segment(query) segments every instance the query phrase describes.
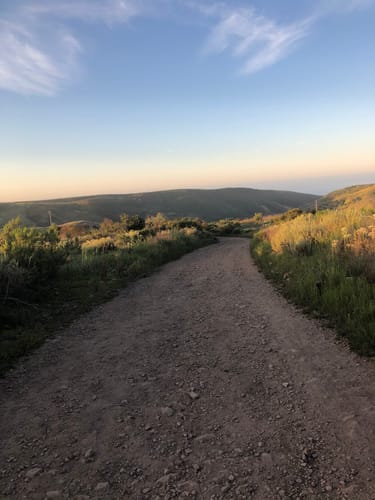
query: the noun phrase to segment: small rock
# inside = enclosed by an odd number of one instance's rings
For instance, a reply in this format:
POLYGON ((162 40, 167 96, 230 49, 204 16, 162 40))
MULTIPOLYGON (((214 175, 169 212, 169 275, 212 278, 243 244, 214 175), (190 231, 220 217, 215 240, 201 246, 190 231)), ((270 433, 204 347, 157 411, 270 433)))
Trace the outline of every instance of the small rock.
MULTIPOLYGON (((283 382, 282 385, 284 388, 288 388, 289 387, 289 383, 287 382, 283 382)), ((281 491, 283 491, 282 489, 281 491)))
POLYGON ((91 448, 87 450, 84 455, 84 458, 86 462, 90 462, 94 461, 95 455, 95 451, 91 448))
POLYGON ((208 433, 199 436, 195 438, 195 441, 199 442, 199 443, 211 441, 215 439, 215 438, 214 434, 210 433, 208 433))
POLYGON ((28 471, 27 470, 26 476, 28 479, 32 479, 33 478, 39 474, 41 473, 42 469, 40 468, 33 468, 28 471))
POLYGON ((145 430, 148 431, 152 430, 152 426, 150 424, 146 424, 145 426, 145 430))
POLYGON ((185 491, 189 491, 191 492, 199 490, 199 486, 197 482, 191 480, 187 480, 187 481, 180 482, 178 486, 185 491))
POLYGON ((46 498, 48 499, 61 498, 61 491, 57 490, 53 490, 55 491, 48 491, 46 494, 46 498))
POLYGON ((158 479, 156 482, 157 484, 161 484, 164 485, 168 483, 170 481, 176 478, 177 475, 172 473, 168 474, 166 474, 158 479))
POLYGON ((95 488, 96 491, 102 491, 108 489, 109 485, 109 483, 107 482, 100 482, 100 484, 99 482, 95 488))
POLYGON ((160 409, 162 410, 161 411, 162 415, 165 415, 169 417, 172 417, 175 413, 174 409, 170 407, 164 407, 160 409))
POLYGON ((199 394, 198 393, 194 391, 190 391, 188 394, 191 399, 194 400, 198 399, 199 398, 199 394))

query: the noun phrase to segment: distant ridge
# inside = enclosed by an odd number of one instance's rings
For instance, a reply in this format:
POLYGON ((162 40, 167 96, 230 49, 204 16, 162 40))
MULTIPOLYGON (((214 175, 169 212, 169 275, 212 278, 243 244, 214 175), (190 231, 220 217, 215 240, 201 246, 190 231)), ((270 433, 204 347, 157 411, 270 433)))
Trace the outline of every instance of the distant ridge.
POLYGON ((225 188, 212 190, 202 189, 184 189, 121 195, 100 195, 71 198, 25 202, 5 203, 0 203, 0 225, 19 215, 23 222, 30 225, 45 226, 49 225, 49 218, 48 211, 51 211, 53 222, 60 224, 77 220, 84 220, 92 222, 99 222, 106 218, 117 220, 122 213, 137 214, 144 216, 151 215, 161 212, 168 217, 198 217, 205 220, 215 220, 223 218, 249 217, 258 212, 265 214, 281 213, 291 208, 304 208, 310 206, 318 197, 314 195, 294 192, 273 190, 264 190, 245 188, 225 188))
POLYGON ((321 208, 333 208, 346 207, 350 206, 354 208, 363 209, 375 210, 375 184, 368 184, 364 185, 356 185, 334 191, 323 197, 318 201, 321 208))

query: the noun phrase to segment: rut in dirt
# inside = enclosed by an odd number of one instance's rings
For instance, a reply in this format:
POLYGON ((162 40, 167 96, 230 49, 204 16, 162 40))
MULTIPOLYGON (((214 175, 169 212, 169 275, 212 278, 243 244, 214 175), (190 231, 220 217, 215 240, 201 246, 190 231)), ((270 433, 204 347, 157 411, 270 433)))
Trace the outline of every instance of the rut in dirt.
POLYGON ((185 498, 208 499, 375 499, 375 435, 375 369, 372 361, 361 359, 335 340, 334 333, 305 317, 278 295, 257 270, 250 259, 248 239, 222 239, 219 244, 199 250, 163 268, 157 273, 130 286, 115 299, 83 317, 62 334, 51 340, 0 382, 0 499, 164 499, 185 498))

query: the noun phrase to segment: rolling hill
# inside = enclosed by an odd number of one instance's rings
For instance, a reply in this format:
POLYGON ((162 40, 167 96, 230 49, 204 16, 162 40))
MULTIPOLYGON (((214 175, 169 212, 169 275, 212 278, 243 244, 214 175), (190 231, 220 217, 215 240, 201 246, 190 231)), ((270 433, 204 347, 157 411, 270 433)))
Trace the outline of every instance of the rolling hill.
POLYGON ((330 193, 319 200, 319 204, 321 208, 337 208, 350 206, 354 208, 363 209, 375 210, 375 184, 369 184, 367 185, 357 185, 338 190, 330 193))
POLYGON ((137 214, 144 216, 151 215, 161 212, 169 218, 180 217, 198 217, 205 220, 215 220, 223 218, 242 217, 248 217, 259 211, 265 214, 273 214, 282 212, 295 207, 304 208, 311 205, 317 197, 313 195, 293 192, 272 190, 262 190, 246 188, 227 188, 218 190, 184 189, 134 194, 114 195, 102 195, 40 201, 5 203, 0 203, 0 225, 19 215, 23 222, 30 225, 45 226, 49 225, 49 218, 48 211, 51 211, 53 222, 60 224, 76 220, 84 220, 92 222, 99 222, 106 218, 117 220, 122 213, 137 214))

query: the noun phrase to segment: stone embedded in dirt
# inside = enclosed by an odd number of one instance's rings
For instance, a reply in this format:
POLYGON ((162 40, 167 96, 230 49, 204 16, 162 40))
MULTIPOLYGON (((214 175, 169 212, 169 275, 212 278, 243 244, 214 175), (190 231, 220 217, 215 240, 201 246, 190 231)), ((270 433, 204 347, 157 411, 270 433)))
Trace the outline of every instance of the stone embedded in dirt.
POLYGON ((90 448, 85 452, 84 457, 85 462, 93 462, 96 454, 94 450, 90 448))
POLYGON ((150 424, 146 424, 145 426, 145 430, 147 431, 151 431, 152 430, 152 426, 150 424))
POLYGON ((191 399, 193 400, 197 400, 200 396, 197 392, 193 391, 190 391, 188 394, 191 399))
POLYGON ((214 434, 210 433, 208 433, 199 436, 195 438, 195 442, 196 441, 200 443, 207 442, 207 441, 211 441, 216 438, 215 437, 214 434))
POLYGON ((162 415, 166 415, 167 416, 172 417, 175 413, 174 409, 170 407, 164 407, 160 409, 162 410, 161 411, 162 415))
POLYGON ((48 491, 46 494, 46 498, 48 499, 61 498, 61 491, 57 490, 52 490, 54 491, 48 491))
POLYGON ((107 482, 100 482, 96 485, 95 490, 96 491, 102 491, 108 489, 109 485, 109 483, 107 482))
POLYGON ((288 388, 289 387, 289 383, 287 382, 283 382, 282 385, 284 388, 288 388))
POLYGON ((41 473, 42 469, 40 468, 33 468, 26 472, 26 478, 31 479, 35 477, 36 476, 41 473))
POLYGON ((167 474, 166 474, 158 479, 156 482, 157 484, 161 484, 164 485, 169 483, 169 482, 177 477, 177 474, 171 473, 167 474))
POLYGON ((183 481, 178 484, 179 488, 185 490, 183 491, 192 492, 197 492, 199 489, 199 485, 197 482, 190 480, 186 480, 188 481, 183 481))

